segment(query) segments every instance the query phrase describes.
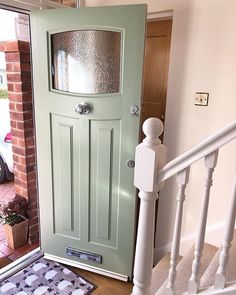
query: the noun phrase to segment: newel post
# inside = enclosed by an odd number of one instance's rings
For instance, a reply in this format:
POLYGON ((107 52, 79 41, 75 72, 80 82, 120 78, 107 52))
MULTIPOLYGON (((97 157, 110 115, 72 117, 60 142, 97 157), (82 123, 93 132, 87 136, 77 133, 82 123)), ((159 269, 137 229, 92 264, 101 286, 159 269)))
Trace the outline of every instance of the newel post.
POLYGON ((143 125, 143 131, 146 136, 142 143, 136 147, 135 163, 134 184, 139 190, 140 206, 138 228, 136 247, 134 270, 134 285, 132 295, 146 295, 150 294, 150 289, 153 265, 154 235, 155 207, 156 200, 158 197, 159 185, 156 180, 157 178, 158 170, 166 164, 166 147, 162 145, 159 137, 163 131, 163 124, 158 118, 148 118, 143 125))

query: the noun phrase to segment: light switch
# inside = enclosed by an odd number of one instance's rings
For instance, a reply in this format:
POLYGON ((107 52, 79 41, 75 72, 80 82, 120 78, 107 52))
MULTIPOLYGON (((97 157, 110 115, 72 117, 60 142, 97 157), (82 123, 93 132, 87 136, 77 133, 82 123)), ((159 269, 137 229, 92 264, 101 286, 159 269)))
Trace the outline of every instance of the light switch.
POLYGON ((195 101, 195 105, 202 106, 206 106, 208 105, 209 93, 201 92, 196 92, 195 101))

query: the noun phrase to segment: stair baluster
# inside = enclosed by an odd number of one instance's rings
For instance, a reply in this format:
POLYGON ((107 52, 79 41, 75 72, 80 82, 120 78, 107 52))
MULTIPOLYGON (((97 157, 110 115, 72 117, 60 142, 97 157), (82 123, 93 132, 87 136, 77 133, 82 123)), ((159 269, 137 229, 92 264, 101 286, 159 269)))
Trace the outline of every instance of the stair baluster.
POLYGON ((140 200, 140 210, 138 228, 136 247, 134 270, 134 286, 132 291, 132 295, 148 295, 150 291, 153 264, 154 238, 155 206, 157 195, 159 188, 157 181, 157 174, 160 168, 165 165, 166 159, 166 147, 162 145, 160 140, 158 137, 163 133, 163 124, 159 119, 153 118, 149 118, 143 125, 143 130, 146 136, 142 143, 138 145, 136 149, 135 162, 134 185, 140 190, 139 194, 140 200))
POLYGON ((215 289, 223 289, 225 288, 226 280, 225 271, 229 258, 229 252, 232 245, 232 241, 233 239, 235 222, 236 212, 236 177, 233 186, 232 197, 229 209, 228 219, 226 225, 226 230, 225 237, 222 248, 219 261, 219 267, 216 274, 215 279, 215 283, 214 285, 215 289))
POLYGON ((210 194, 210 190, 213 183, 213 173, 217 163, 218 154, 218 150, 216 150, 216 151, 212 153, 205 157, 205 161, 204 162, 206 169, 206 173, 204 181, 204 193, 203 204, 201 212, 200 221, 195 247, 194 255, 195 257, 193 261, 192 268, 192 274, 189 283, 188 290, 189 294, 197 294, 199 286, 199 281, 198 277, 200 266, 200 262, 202 254, 204 244, 206 227, 208 211, 209 202, 210 194))
POLYGON ((171 267, 170 266, 168 281, 166 289, 166 295, 174 295, 174 288, 176 277, 176 272, 177 274, 176 268, 178 260, 180 241, 181 233, 182 221, 183 209, 183 205, 185 198, 185 189, 189 179, 189 173, 190 167, 187 167, 187 168, 183 170, 177 174, 177 181, 179 189, 178 191, 177 198, 178 203, 177 206, 175 221, 174 233, 173 240, 170 263, 171 267))

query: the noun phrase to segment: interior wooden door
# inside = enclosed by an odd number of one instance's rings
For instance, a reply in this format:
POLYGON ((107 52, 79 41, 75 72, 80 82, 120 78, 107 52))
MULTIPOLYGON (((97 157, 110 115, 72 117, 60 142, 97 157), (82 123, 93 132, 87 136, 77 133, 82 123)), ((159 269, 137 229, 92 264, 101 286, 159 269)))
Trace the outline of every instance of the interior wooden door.
POLYGON ((135 189, 133 185, 133 169, 130 160, 134 160, 134 153, 138 140, 140 116, 131 112, 135 105, 140 110, 146 11, 146 5, 134 5, 130 6, 50 10, 33 12, 31 16, 32 24, 33 67, 38 169, 41 236, 42 248, 48 258, 83 267, 109 275, 124 279, 131 277, 132 271, 135 225, 135 189))
POLYGON ((169 58, 171 39, 172 20, 160 20, 158 21, 149 21, 147 24, 147 30, 145 43, 144 78, 144 86, 142 106, 142 122, 144 122, 147 118, 152 117, 156 117, 160 119, 164 122, 166 102, 167 86, 168 72, 169 58))

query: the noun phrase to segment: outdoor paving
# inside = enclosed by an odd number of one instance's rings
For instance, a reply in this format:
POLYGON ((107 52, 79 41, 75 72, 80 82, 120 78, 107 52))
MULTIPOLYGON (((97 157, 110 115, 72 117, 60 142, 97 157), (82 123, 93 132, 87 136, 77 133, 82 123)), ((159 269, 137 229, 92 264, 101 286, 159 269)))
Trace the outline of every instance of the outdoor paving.
MULTIPOLYGON (((14 181, 10 181, 12 182, 8 182, 1 184, 0 185, 0 204, 4 204, 8 202, 14 198, 15 194, 15 190, 14 181)), ((5 242, 5 235, 3 230, 3 226, 4 225, 0 224, 0 245, 5 242)))
POLYGON ((9 201, 14 198, 15 194, 15 190, 14 181, 9 181, 11 182, 5 182, 7 183, 0 184, 0 204, 5 203, 9 201))
MULTIPOLYGON (((26 254, 30 252, 34 249, 38 247, 38 243, 34 244, 27 244, 20 248, 15 250, 11 249, 7 244, 2 224, 0 224, 0 268, 16 260, 26 254)), ((15 188, 14 183, 12 180, 11 182, 7 182, 3 184, 0 184, 0 204, 6 203, 13 199, 15 195, 15 188)))

